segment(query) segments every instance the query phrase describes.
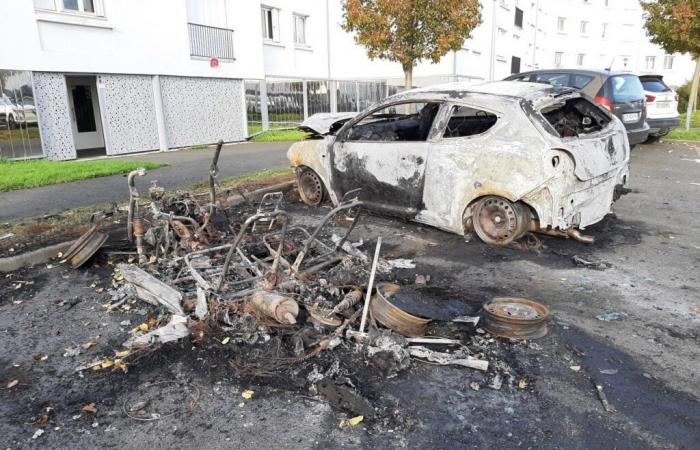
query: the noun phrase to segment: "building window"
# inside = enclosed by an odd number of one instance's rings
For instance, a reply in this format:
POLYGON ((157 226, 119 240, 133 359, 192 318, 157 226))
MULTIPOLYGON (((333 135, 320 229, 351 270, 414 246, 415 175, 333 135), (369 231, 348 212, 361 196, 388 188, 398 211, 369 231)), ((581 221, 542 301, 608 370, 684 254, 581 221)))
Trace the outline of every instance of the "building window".
POLYGON ((511 74, 515 74, 520 72, 521 58, 519 57, 512 56, 511 61, 511 74))
POLYGON ((523 10, 520 10, 522 9, 516 7, 515 10, 515 18, 514 22, 515 26, 522 28, 523 24, 523 10))
POLYGON ((607 33, 608 24, 607 23, 603 23, 602 26, 601 37, 604 38, 606 37, 607 33))
POLYGON ((34 0, 35 9, 52 11, 93 15, 103 16, 103 0, 34 0))
POLYGON ((563 32, 565 29, 565 20, 567 20, 563 17, 558 17, 557 22, 557 29, 559 32, 563 32))
POLYGON ((653 56, 647 56, 646 59, 646 68, 647 70, 651 70, 654 69, 655 63, 655 57, 653 56))
POLYGON ((609 0, 604 0, 604 6, 607 7, 609 6, 609 0))
POLYGON ((562 63, 563 52, 555 52, 555 54, 554 63, 556 67, 560 67, 562 63))
POLYGON ((578 66, 582 66, 584 62, 584 60, 585 54, 578 54, 577 57, 577 64, 578 66))
POLYGON ((674 57, 670 55, 666 55, 664 58, 664 69, 667 70, 672 70, 674 57))
POLYGON ((587 28, 588 22, 586 21, 581 21, 580 24, 580 32, 582 35, 586 35, 587 33, 587 28))
POLYGON ((306 35, 306 24, 308 16, 293 14, 294 26, 294 41, 296 44, 305 45, 307 44, 306 35))
POLYGON ((279 42, 279 10, 275 8, 265 7, 261 7, 261 12, 262 28, 263 38, 272 41, 279 42))

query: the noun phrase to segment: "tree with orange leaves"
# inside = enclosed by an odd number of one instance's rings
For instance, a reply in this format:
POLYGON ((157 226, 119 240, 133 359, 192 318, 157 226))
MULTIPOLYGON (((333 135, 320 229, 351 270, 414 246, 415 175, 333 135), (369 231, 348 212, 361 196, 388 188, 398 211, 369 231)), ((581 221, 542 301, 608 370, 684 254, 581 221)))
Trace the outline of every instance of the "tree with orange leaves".
POLYGON ((700 0, 648 0, 640 2, 645 12, 645 26, 652 42, 658 44, 668 53, 690 53, 694 59, 696 63, 688 106, 686 122, 686 130, 690 125, 690 117, 695 108, 695 101, 697 97, 700 72, 700 0))
POLYGON ((342 26, 346 31, 355 33, 356 42, 366 47, 369 58, 387 59, 401 64, 405 77, 405 87, 409 90, 412 86, 413 67, 422 60, 427 59, 434 63, 450 51, 460 50, 465 40, 469 38, 473 29, 481 23, 480 5, 478 0, 346 0, 343 5, 344 19, 342 26))

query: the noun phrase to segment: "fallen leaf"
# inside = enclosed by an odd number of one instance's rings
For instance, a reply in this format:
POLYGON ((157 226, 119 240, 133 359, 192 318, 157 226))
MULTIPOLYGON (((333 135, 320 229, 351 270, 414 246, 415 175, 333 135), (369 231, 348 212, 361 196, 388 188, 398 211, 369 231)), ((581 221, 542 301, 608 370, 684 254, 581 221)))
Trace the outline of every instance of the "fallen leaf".
POLYGON ((6 387, 9 389, 11 389, 17 386, 19 382, 18 378, 13 380, 7 383, 6 387))
POLYGON ((105 358, 100 365, 102 369, 108 368, 114 365, 114 361, 108 358, 105 358))
POLYGON ((242 392, 242 397, 246 399, 250 399, 253 397, 254 393, 254 391, 250 390, 246 390, 242 392))
POLYGON ((357 425, 363 421, 364 417, 362 416, 358 416, 348 419, 344 419, 340 421, 339 428, 342 429, 349 427, 353 427, 357 425))
POLYGON ((520 379, 518 383, 518 388, 521 389, 525 389, 528 385, 529 383, 524 379, 520 379))
POLYGON ((51 264, 47 264, 46 267, 48 269, 52 269, 53 267, 53 265, 51 264))
POLYGON ((14 304, 18 305, 23 303, 23 301, 21 300, 14 300, 13 303, 14 304))
POLYGON ((141 323, 136 327, 135 331, 140 331, 144 332, 148 331, 149 327, 150 326, 146 323, 141 323))
POLYGON ((44 435, 44 430, 40 429, 37 429, 34 434, 33 433, 32 439, 36 439, 42 435, 43 433, 44 435))
POLYGON ((87 350, 88 349, 92 348, 93 346, 97 345, 97 342, 94 340, 92 340, 83 344, 82 345, 83 349, 87 350))
POLYGON ((573 366, 569 366, 571 367, 569 368, 575 372, 577 372, 581 370, 581 366, 579 365, 572 365, 573 366))
POLYGON ((44 353, 39 353, 35 355, 34 354, 32 358, 36 361, 42 361, 48 359, 48 356, 43 354, 44 353))
POLYGON ((221 342, 222 345, 225 345, 229 343, 230 341, 230 337, 225 337, 221 342))
POLYGON ((104 290, 104 288, 102 287, 98 288, 95 291, 98 293, 102 293, 104 290))
POLYGON ((131 353, 130 352, 129 350, 123 350, 125 351, 121 351, 115 352, 115 356, 119 358, 122 358, 127 356, 131 353))
POLYGON ((82 409, 83 412, 91 413, 92 414, 96 414, 97 412, 97 408, 96 408, 94 403, 92 403, 88 405, 85 405, 82 409))
POLYGON ((122 370, 123 373, 128 373, 128 366, 120 359, 115 359, 114 362, 114 366, 119 369, 122 370))
POLYGON ((152 318, 148 320, 148 326, 152 328, 153 327, 156 325, 157 325, 157 320, 153 318, 152 318))
POLYGON ((49 422, 49 416, 47 415, 43 415, 39 417, 35 423, 38 424, 45 424, 49 422))
POLYGON ((58 252, 57 257, 60 258, 63 256, 63 252, 58 252))

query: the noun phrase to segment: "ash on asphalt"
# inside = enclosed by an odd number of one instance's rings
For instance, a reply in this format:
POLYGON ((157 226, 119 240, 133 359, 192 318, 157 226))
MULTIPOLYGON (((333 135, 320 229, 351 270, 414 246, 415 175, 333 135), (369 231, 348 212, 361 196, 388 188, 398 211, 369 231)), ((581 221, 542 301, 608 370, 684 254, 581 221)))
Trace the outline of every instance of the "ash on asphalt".
MULTIPOLYGON (((429 292, 448 295, 455 313, 470 310, 496 295, 529 297, 547 304, 553 312, 547 337, 529 342, 485 337, 484 357, 493 363, 487 373, 456 367, 445 367, 413 361, 410 368, 389 379, 368 365, 350 342, 300 364, 268 366, 273 356, 289 356, 291 331, 272 332, 270 342, 221 345, 224 334, 214 335, 202 345, 189 340, 162 346, 130 364, 128 374, 119 371, 75 372, 81 362, 97 355, 112 355, 133 327, 156 314, 143 303, 130 312, 107 313, 103 307, 114 268, 98 257, 89 267, 75 271, 53 263, 0 278, 0 362, 2 389, 0 393, 0 445, 13 448, 191 447, 197 443, 208 448, 369 448, 681 448, 699 448, 700 411, 692 382, 683 373, 690 370, 698 339, 686 316, 673 310, 682 299, 656 298, 650 305, 635 302, 656 295, 660 281, 653 279, 640 255, 673 248, 662 242, 669 233, 628 211, 585 230, 598 238, 594 245, 547 237, 538 251, 491 247, 437 230, 375 216, 365 217, 352 236, 364 239, 363 249, 372 250, 376 236, 383 236, 387 256, 413 258, 417 268, 396 270, 386 280, 411 285, 416 274, 430 275, 429 292), (340 430, 338 422, 357 413, 315 392, 308 380, 323 375, 357 392, 375 409, 375 418, 366 418, 358 427, 340 430), (611 269, 596 271, 573 265, 573 254, 610 262, 611 269), (161 418, 145 421, 128 418, 129 406, 140 403, 161 418), (627 319, 617 322, 596 322, 595 315, 612 310, 627 312, 627 319), (97 344, 75 357, 63 356, 65 349, 94 340, 97 344), (615 412, 605 412, 593 384, 601 384, 615 412), (504 376, 499 390, 488 387, 496 373, 504 376), (97 414, 82 412, 83 406, 94 403, 97 414), (679 365, 665 372, 668 357, 679 365), (3 388, 9 380, 20 380, 13 389, 3 388), (255 391, 251 400, 240 396, 247 389, 255 391), (45 434, 31 439, 40 428, 45 434), (49 358, 34 360, 41 353, 49 358)), ((326 211, 291 203, 286 207, 297 221, 312 223, 326 211)), ((462 334, 468 345, 483 337, 467 326, 449 331, 462 334)), ((697 282, 686 279, 677 282, 695 289, 697 282)), ((668 280, 661 266, 658 275, 668 280)))

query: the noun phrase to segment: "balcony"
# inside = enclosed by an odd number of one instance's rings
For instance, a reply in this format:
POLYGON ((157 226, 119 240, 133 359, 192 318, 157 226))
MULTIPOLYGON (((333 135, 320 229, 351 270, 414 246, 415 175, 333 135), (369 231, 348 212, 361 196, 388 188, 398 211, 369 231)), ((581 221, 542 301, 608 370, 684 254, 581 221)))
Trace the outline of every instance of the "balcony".
POLYGON ((190 57, 215 58, 223 60, 235 60, 234 53, 233 30, 222 28, 209 26, 193 23, 188 23, 188 28, 190 47, 190 57))

